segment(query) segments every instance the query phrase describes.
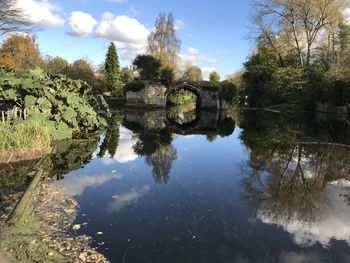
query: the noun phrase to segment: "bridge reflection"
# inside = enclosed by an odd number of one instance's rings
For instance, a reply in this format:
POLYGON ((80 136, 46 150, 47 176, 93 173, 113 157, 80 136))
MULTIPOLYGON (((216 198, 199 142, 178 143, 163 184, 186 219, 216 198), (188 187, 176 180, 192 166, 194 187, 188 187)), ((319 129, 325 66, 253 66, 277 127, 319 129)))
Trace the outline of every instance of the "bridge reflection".
POLYGON ((134 132, 152 131, 153 132, 160 131, 184 135, 210 135, 229 136, 235 131, 235 121, 230 117, 226 111, 199 111, 183 112, 172 114, 165 110, 155 110, 153 111, 147 111, 143 112, 135 111, 127 111, 122 125, 134 132))

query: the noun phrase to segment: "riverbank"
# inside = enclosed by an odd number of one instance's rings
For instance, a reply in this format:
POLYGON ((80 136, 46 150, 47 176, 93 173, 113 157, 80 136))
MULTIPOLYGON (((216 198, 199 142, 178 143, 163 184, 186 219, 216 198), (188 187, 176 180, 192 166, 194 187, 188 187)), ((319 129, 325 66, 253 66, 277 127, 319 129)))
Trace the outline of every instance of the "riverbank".
POLYGON ((106 258, 89 245, 92 238, 85 235, 77 236, 71 225, 75 219, 77 211, 79 208, 77 202, 64 193, 61 187, 54 185, 49 181, 46 181, 38 187, 32 202, 25 211, 21 219, 13 225, 9 225, 5 223, 9 214, 2 216, 1 227, 2 231, 1 236, 0 249, 9 260, 16 262, 108 262, 106 258))

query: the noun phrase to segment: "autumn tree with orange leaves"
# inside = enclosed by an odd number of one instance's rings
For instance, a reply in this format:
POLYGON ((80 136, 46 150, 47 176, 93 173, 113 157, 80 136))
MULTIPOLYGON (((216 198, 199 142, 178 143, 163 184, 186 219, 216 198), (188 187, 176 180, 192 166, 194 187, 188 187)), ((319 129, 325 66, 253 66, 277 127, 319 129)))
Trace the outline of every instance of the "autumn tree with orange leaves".
POLYGON ((8 66, 13 68, 19 71, 27 71, 41 65, 42 61, 39 49, 36 43, 36 37, 27 35, 19 34, 13 34, 8 37, 3 43, 0 48, 0 65, 8 66))

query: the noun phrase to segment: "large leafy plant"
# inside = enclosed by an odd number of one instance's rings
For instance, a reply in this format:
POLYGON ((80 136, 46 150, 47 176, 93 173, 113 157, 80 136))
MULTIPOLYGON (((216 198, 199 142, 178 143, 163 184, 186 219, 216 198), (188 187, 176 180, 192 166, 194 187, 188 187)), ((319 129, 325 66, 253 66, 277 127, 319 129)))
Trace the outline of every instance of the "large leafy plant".
POLYGON ((101 126, 106 125, 106 120, 97 113, 102 109, 108 116, 109 112, 108 106, 104 99, 101 95, 94 95, 91 87, 85 82, 72 80, 62 75, 48 75, 41 69, 35 69, 26 74, 18 75, 13 71, 7 68, 0 68, 0 101, 4 102, 8 107, 15 106, 19 107, 27 111, 30 120, 46 120, 50 133, 54 140, 68 139, 74 137, 80 137, 84 136, 88 133, 96 130, 101 126))

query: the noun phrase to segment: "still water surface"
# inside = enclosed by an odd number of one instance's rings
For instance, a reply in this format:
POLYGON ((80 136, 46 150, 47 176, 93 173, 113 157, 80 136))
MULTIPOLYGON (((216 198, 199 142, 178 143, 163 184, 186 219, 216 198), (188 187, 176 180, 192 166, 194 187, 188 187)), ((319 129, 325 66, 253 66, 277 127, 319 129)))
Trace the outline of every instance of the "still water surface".
POLYGON ((67 142, 59 144, 57 155, 53 159, 53 173, 59 178, 56 182, 78 201, 80 208, 75 224, 83 224, 76 234, 86 234, 93 237, 95 246, 113 262, 177 262, 350 262, 350 147, 350 126, 347 120, 330 120, 324 116, 309 115, 298 118, 265 112, 245 111, 228 113, 202 112, 194 116, 188 113, 172 118, 165 111, 129 112, 116 114, 106 132, 94 141, 77 143, 67 142))

